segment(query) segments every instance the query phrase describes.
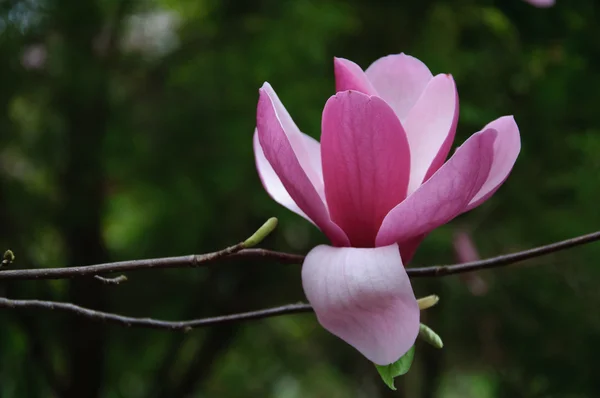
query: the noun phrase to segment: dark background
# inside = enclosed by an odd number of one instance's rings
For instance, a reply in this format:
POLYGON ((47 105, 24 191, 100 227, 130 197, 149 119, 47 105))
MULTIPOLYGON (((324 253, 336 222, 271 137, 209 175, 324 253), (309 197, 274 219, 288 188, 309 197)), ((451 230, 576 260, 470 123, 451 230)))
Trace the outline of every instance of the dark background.
MULTIPOLYGON (((322 107, 334 90, 333 56, 349 58, 365 68, 380 56, 403 51, 424 61, 434 73, 453 73, 459 90, 461 110, 456 145, 496 117, 513 113, 521 129, 523 149, 507 183, 484 205, 432 233, 421 246, 413 263, 425 265, 456 262, 451 238, 459 229, 470 232, 482 257, 538 246, 598 229, 600 186, 600 6, 597 0, 560 0, 554 9, 538 9, 520 0, 383 1, 333 0, 258 1, 178 0, 133 1, 119 0, 1 0, 0 9, 0 249, 11 248, 18 258, 13 268, 56 267, 213 251, 245 238, 269 216, 280 217, 280 228, 262 246, 302 254, 326 239, 306 221, 274 203, 263 190, 255 170, 251 144, 259 86, 268 79, 302 130, 318 138, 322 107)), ((400 392, 388 392, 370 363, 349 346, 322 330, 311 313, 181 333, 125 328, 88 322, 59 312, 0 310, 0 397, 411 397, 421 398, 592 397, 600 396, 600 290, 600 245, 596 244, 473 276, 414 281, 417 296, 439 293, 442 302, 424 314, 425 321, 443 337, 446 347, 438 351, 419 342, 413 370, 400 381, 400 392)), ((178 320, 243 311, 304 300, 298 267, 257 262, 220 264, 209 269, 130 272, 128 283, 111 287, 94 280, 1 282, 0 296, 65 301, 124 314, 178 320)))

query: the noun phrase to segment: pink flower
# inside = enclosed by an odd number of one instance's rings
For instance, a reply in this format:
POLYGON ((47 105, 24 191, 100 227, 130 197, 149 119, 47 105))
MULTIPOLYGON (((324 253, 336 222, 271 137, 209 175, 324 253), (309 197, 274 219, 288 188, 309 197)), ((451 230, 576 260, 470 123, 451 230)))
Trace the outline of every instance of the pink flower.
POLYGON ((300 131, 270 85, 266 82, 260 90, 254 146, 257 168, 265 189, 279 203, 312 222, 326 234, 333 246, 318 246, 308 254, 302 268, 303 288, 323 327, 353 346, 371 361, 384 366, 395 361, 414 344, 419 328, 419 309, 403 264, 409 262, 417 246, 429 232, 487 200, 507 178, 520 150, 520 139, 517 125, 512 117, 501 117, 471 136, 445 163, 454 138, 458 116, 458 98, 453 78, 443 73, 434 77, 422 61, 400 53, 379 59, 364 72, 358 65, 343 59, 335 59, 336 94, 328 100, 323 111, 321 144, 300 131))
POLYGON ((546 8, 554 6, 555 2, 555 0, 524 0, 534 6, 541 8, 546 8))

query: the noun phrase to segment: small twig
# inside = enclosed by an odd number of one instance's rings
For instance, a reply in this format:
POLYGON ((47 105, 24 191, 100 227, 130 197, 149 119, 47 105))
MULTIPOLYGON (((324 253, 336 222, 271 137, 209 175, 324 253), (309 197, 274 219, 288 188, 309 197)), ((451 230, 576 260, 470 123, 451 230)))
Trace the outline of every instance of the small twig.
POLYGON ((503 255, 491 258, 459 264, 443 266, 433 266, 407 269, 408 275, 414 277, 437 277, 449 275, 469 272, 505 266, 533 258, 542 256, 592 242, 600 240, 600 231, 543 246, 515 253, 503 255))
POLYGON ((204 267, 225 259, 248 258, 261 258, 272 259, 287 264, 299 264, 303 262, 304 256, 277 252, 261 249, 244 249, 241 243, 219 251, 207 254, 125 261, 77 267, 12 270, 0 271, 0 280, 21 280, 44 279, 67 279, 92 276, 109 273, 151 269, 186 268, 204 267))
POLYGON ((0 297, 0 308, 5 308, 16 309, 21 308, 54 310, 63 311, 90 319, 96 321, 115 323, 123 326, 159 329, 163 329, 175 331, 188 331, 192 329, 220 324, 260 319, 287 314, 312 312, 311 306, 303 303, 292 304, 260 310, 228 315, 184 321, 167 321, 148 318, 136 318, 98 311, 78 306, 70 303, 34 300, 13 300, 0 297))
MULTIPOLYGON (((223 260, 246 258, 273 260, 283 264, 301 264, 304 259, 303 255, 280 252, 263 249, 244 249, 243 242, 225 249, 208 254, 126 261, 78 267, 16 270, 10 270, 0 271, 0 280, 64 279, 91 276, 116 272, 121 272, 150 269, 201 267, 210 265, 218 261, 223 260)), ((590 234, 519 252, 461 264, 432 266, 426 267, 407 268, 408 275, 412 277, 437 277, 475 271, 504 266, 592 242, 600 240, 600 231, 590 234)))
MULTIPOLYGON (((67 312, 93 320, 116 323, 124 326, 187 331, 194 328, 226 323, 260 319, 287 314, 313 312, 309 304, 300 303, 249 312, 185 321, 166 321, 147 318, 137 318, 118 315, 89 309, 69 303, 33 300, 13 300, 5 298, 0 298, 0 308, 31 308, 57 310, 67 312)), ((407 269, 408 274, 412 276, 441 276, 503 266, 591 242, 600 239, 600 231, 590 234, 544 246, 516 253, 496 257, 485 260, 447 266, 438 266, 407 269)), ((112 266, 113 272, 115 264, 120 265, 122 271, 127 265, 128 269, 138 269, 131 265, 155 263, 167 267, 173 267, 173 258, 167 259, 144 260, 85 267, 79 267, 85 270, 103 267, 105 273, 107 267, 112 266)), ((211 261, 242 252, 238 244, 222 251, 200 256, 194 256, 180 257, 179 259, 187 258, 185 265, 190 266, 189 260, 196 264, 196 257, 200 257, 204 261, 211 261)), ((302 256, 292 255, 284 253, 270 252, 258 249, 250 253, 270 258, 282 259, 282 262, 300 262, 302 256)), ((0 275, 12 273, 16 271, 0 271, 0 275)), ((63 271, 71 269, 55 269, 47 271, 63 271)), ((78 273, 68 277, 83 276, 78 273)), ((45 271, 43 270, 24 270, 28 271, 45 271)), ((176 263, 178 267, 182 263, 176 263)), ((59 277, 55 274, 53 278, 59 277)), ((43 275, 48 278, 47 274, 43 275)))
POLYGON ((111 278, 107 278, 97 275, 96 274, 93 278, 105 284, 109 284, 118 285, 121 283, 125 282, 129 279, 124 275, 121 275, 117 277, 111 278))

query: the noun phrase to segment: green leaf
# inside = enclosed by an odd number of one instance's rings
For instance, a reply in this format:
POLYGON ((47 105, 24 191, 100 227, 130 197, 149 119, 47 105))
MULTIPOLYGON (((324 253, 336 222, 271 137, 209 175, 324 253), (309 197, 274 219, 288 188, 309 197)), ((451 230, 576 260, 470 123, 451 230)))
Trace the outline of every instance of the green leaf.
POLYGON ((407 353, 403 355, 400 359, 393 363, 388 365, 375 365, 382 379, 387 386, 391 389, 395 391, 396 389, 394 385, 394 378, 406 374, 409 370, 412 364, 414 356, 415 348, 413 345, 407 353))
POLYGON ((419 336, 425 341, 436 348, 443 349, 443 343, 439 335, 434 332, 434 331, 424 324, 420 324, 419 336))

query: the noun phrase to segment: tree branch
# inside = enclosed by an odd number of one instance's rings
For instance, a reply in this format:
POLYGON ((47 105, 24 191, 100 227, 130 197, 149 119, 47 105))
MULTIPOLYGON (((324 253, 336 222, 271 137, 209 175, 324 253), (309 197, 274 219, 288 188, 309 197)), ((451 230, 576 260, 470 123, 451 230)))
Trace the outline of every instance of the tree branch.
MULTIPOLYGON (((274 260, 282 264, 301 264, 304 259, 303 255, 280 252, 263 249, 244 249, 244 243, 238 244, 219 251, 205 254, 140 260, 135 260, 66 268, 30 269, 22 270, 0 270, 0 280, 64 279, 83 277, 92 277, 102 274, 148 269, 189 268, 208 266, 218 261, 245 258, 274 260)), ((600 231, 524 251, 461 264, 407 268, 408 275, 412 277, 436 277, 469 272, 504 266, 600 240, 600 231)))
POLYGON ((248 258, 263 258, 275 260, 285 264, 299 264, 303 262, 304 256, 261 249, 243 249, 244 245, 240 243, 219 251, 205 254, 149 259, 124 261, 77 267, 13 270, 0 271, 0 280, 23 280, 46 279, 69 279, 81 277, 91 277, 102 274, 149 269, 188 268, 204 267, 225 259, 248 258))
MULTIPOLYGON (((34 300, 14 300, 0 297, 0 308, 31 308, 57 310, 70 313, 93 320, 119 324, 124 326, 186 331, 196 328, 220 324, 260 319, 288 314, 312 312, 312 307, 308 304, 302 303, 292 304, 260 310, 186 321, 166 321, 149 318, 136 318, 98 311, 82 307, 69 303, 34 300)), ((53 279, 92 275, 99 273, 148 268, 164 268, 191 267, 205 265, 220 259, 232 257, 263 257, 277 260, 283 263, 298 263, 302 261, 303 256, 257 249, 242 249, 245 245, 241 243, 218 252, 200 255, 104 264, 93 266, 62 269, 11 271, 0 271, 0 276, 4 274, 10 275, 7 279, 53 279), (76 273, 67 273, 74 269, 76 273)), ((455 274, 503 266, 592 242, 600 239, 600 231, 590 234, 524 251, 483 260, 447 266, 437 266, 406 269, 409 275, 415 277, 431 277, 455 274)))
POLYGON ((470 272, 510 265, 519 262, 533 258, 542 256, 592 242, 600 240, 600 231, 543 246, 523 251, 475 261, 452 265, 446 265, 415 268, 407 268, 408 275, 414 277, 437 277, 470 272))
POLYGON ((220 324, 224 324, 249 320, 255 320, 287 314, 313 312, 310 305, 303 303, 292 304, 260 310, 228 315, 184 321, 167 321, 148 318, 136 318, 98 311, 82 307, 69 303, 48 301, 32 300, 13 300, 0 297, 0 308, 20 309, 18 308, 57 310, 73 314, 96 321, 115 323, 123 326, 148 328, 157 329, 164 329, 174 331, 188 331, 192 329, 220 324))

